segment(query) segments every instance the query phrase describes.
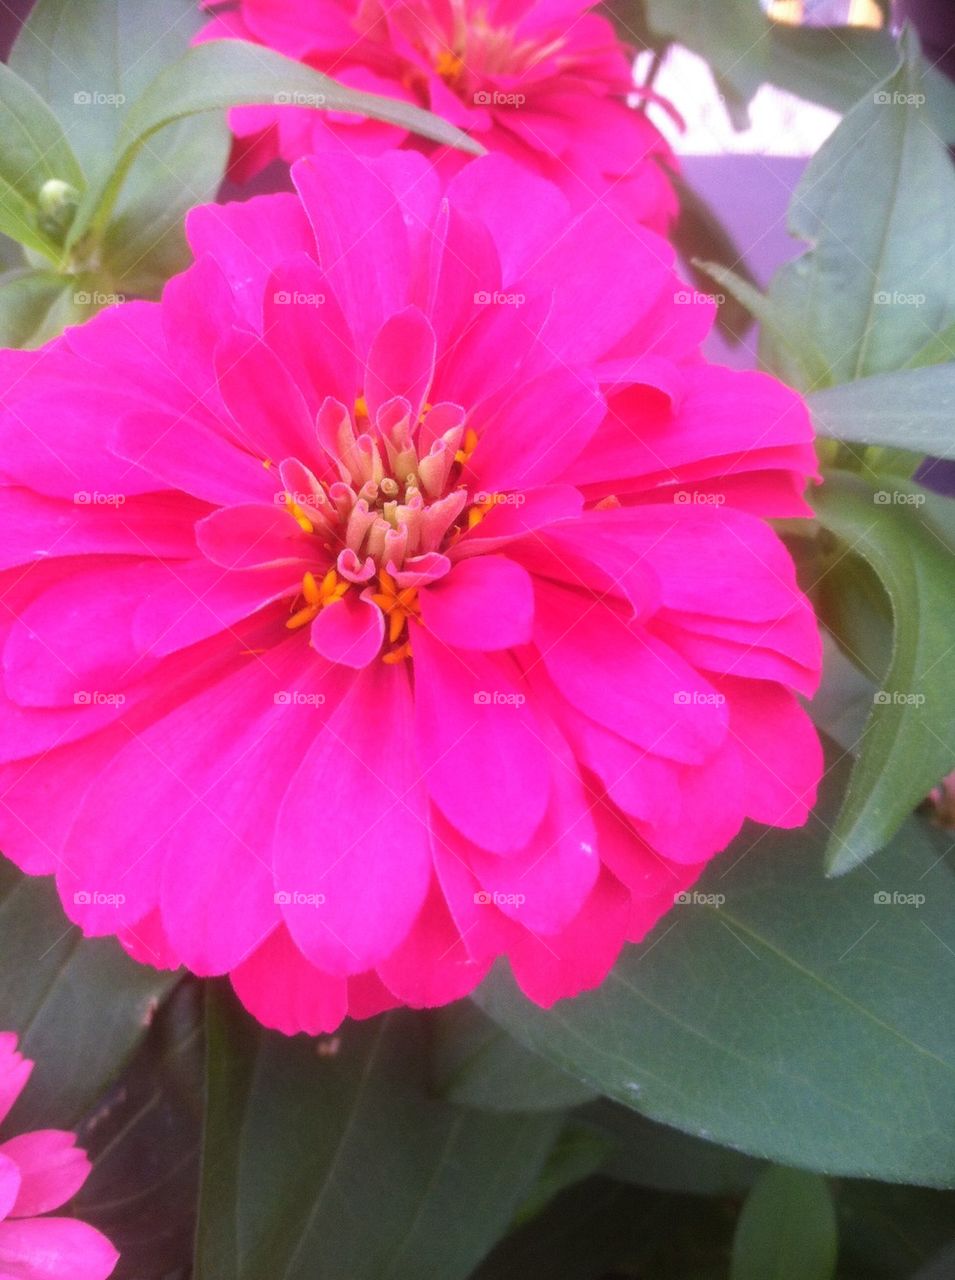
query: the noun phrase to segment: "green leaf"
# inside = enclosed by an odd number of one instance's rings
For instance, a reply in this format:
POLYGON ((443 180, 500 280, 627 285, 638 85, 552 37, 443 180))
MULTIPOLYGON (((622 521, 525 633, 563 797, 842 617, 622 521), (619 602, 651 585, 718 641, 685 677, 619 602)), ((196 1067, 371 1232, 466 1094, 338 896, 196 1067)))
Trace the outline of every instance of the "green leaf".
POLYGON ((419 1280, 425 1258, 429 1280, 464 1280, 501 1235, 534 1184, 560 1129, 562 1116, 500 1116, 453 1107, 426 1094, 427 1052, 426 1020, 421 1014, 389 1014, 372 1021, 346 1023, 334 1037, 288 1039, 255 1027, 245 1015, 214 995, 210 1003, 206 1139, 196 1268, 197 1280, 339 1280, 419 1280))
POLYGON ((25 268, 0 277, 0 347, 29 348, 39 346, 60 331, 74 316, 73 295, 76 287, 73 280, 51 271, 42 271, 25 268))
POLYGON ((107 173, 125 115, 161 69, 182 55, 204 20, 195 0, 164 0, 161 6, 144 4, 142 0, 37 0, 20 32, 10 56, 10 66, 34 88, 64 126, 88 176, 107 173))
POLYGON ((723 896, 723 904, 677 906, 640 946, 628 947, 601 988, 543 1011, 524 999, 504 972, 496 969, 477 994, 482 1007, 516 1038, 624 1104, 689 1133, 782 1163, 840 1174, 946 1186, 955 1185, 955 876, 942 858, 946 845, 940 833, 913 819, 885 853, 864 870, 835 881, 820 875, 821 853, 846 770, 830 771, 825 802, 804 832, 750 831, 708 869, 697 888, 699 894, 723 896))
POLYGON ((108 220, 118 194, 133 161, 152 136, 169 125, 194 114, 237 106, 292 101, 319 109, 350 112, 388 122, 442 144, 456 147, 477 154, 482 148, 455 127, 424 109, 382 96, 349 89, 329 77, 269 49, 239 41, 214 41, 192 49, 157 76, 124 117, 109 177, 93 185, 78 212, 70 238, 73 245, 94 225, 102 228, 108 220))
POLYGON ((78 1128, 78 1139, 92 1161, 92 1173, 73 1204, 78 1217, 103 1231, 121 1253, 121 1264, 113 1280, 158 1280, 191 1263, 195 1224, 202 1117, 201 1112, 204 1064, 203 993, 199 982, 183 981, 163 1004, 132 1062, 78 1128))
POLYGON ((906 363, 905 368, 922 368, 955 360, 955 322, 940 333, 935 335, 906 363))
POLYGON ((954 362, 876 375, 813 393, 807 396, 816 430, 823 437, 858 443, 888 446, 955 459, 955 366, 954 362))
POLYGON ((104 271, 109 275, 116 292, 137 297, 158 297, 167 279, 188 267, 192 257, 184 235, 184 218, 189 209, 215 198, 225 174, 232 137, 224 117, 201 115, 183 120, 153 137, 137 157, 122 191, 112 220, 104 235, 101 253, 104 271))
POLYGON ((729 1251, 731 1219, 724 1204, 702 1198, 659 1193, 594 1177, 565 1191, 537 1217, 523 1224, 505 1239, 474 1274, 473 1280, 608 1280, 612 1277, 638 1277, 642 1280, 726 1280, 729 1251))
POLYGON ((840 1267, 846 1269, 846 1274, 864 1280, 886 1277, 911 1277, 914 1269, 926 1262, 952 1238, 955 1221, 955 1198, 952 1194, 928 1189, 879 1184, 868 1181, 848 1181, 839 1186, 837 1200, 840 1236, 840 1267))
POLYGON ((56 189, 46 184, 60 184, 73 190, 77 200, 85 185, 85 179, 61 125, 39 95, 9 67, 0 62, 0 232, 54 260, 59 253, 56 224, 44 225, 44 216, 50 213, 41 207, 41 196, 56 189))
POLYGON ((660 1190, 702 1195, 736 1194, 750 1186, 763 1167, 762 1163, 738 1152, 655 1122, 627 1107, 603 1099, 577 1112, 578 1121, 586 1124, 612 1144, 612 1150, 603 1163, 603 1173, 618 1180, 660 1190))
POLYGON ((598 1096, 592 1089, 527 1049, 500 1028, 471 1002, 464 1000, 455 1003, 434 1015, 432 1066, 434 1088, 450 1102, 496 1111, 516 1111, 559 1110, 588 1101, 598 1096))
MULTIPOLYGON (((917 39, 910 31, 904 42, 904 58, 898 70, 854 107, 810 163, 794 195, 789 214, 790 232, 812 246, 805 255, 783 267, 773 281, 768 295, 777 310, 802 333, 814 334, 829 366, 828 383, 841 383, 902 367, 934 335, 955 321, 955 176, 948 153, 927 112, 917 39)), ((775 334, 767 332, 762 350, 767 364, 780 373, 787 368, 775 334)))
POLYGON ((729 269, 714 261, 697 261, 695 265, 733 296, 760 323, 764 337, 771 336, 777 353, 776 374, 796 387, 805 388, 824 383, 828 377, 828 364, 810 332, 794 323, 793 318, 750 282, 729 269))
POLYGON ((180 978, 177 974, 161 973, 130 960, 113 940, 86 940, 64 917, 55 889, 48 880, 22 877, 9 863, 0 862, 0 1028, 21 1036, 21 1049, 37 1062, 28 1088, 10 1115, 11 1131, 74 1126, 126 1064, 145 1036, 158 1002, 180 978))
POLYGON ((835 1274, 838 1240, 835 1210, 826 1180, 816 1174, 774 1166, 767 1170, 755 1184, 743 1207, 734 1241, 730 1280, 831 1280, 835 1274))
POLYGON ((657 35, 671 37, 705 57, 724 78, 747 98, 752 96, 766 77, 769 50, 768 41, 771 25, 758 0, 724 0, 717 6, 709 0, 645 0, 649 25, 657 35))
POLYGON ((894 622, 893 653, 881 690, 877 692, 843 806, 830 838, 827 865, 832 873, 841 874, 881 848, 925 795, 955 764, 955 704, 950 693, 955 684, 955 615, 950 604, 955 555, 920 508, 924 499, 917 487, 897 481, 878 490, 854 476, 832 472, 814 499, 819 520, 842 540, 845 547, 866 560, 881 581, 892 607, 894 622))
POLYGON ((529 1197, 522 1206, 517 1216, 517 1222, 529 1221, 539 1213, 561 1192, 596 1173, 606 1161, 612 1150, 613 1141, 592 1126, 571 1121, 560 1134, 529 1197))

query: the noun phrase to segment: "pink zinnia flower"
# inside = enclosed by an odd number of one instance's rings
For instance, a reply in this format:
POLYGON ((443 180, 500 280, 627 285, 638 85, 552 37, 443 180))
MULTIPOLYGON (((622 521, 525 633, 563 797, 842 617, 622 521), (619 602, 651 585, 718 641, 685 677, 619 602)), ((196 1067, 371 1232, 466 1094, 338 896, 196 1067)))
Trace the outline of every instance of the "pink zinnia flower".
MULTIPOLYGON (((101 1233, 76 1219, 46 1216, 61 1207, 79 1191, 92 1168, 85 1154, 76 1147, 73 1133, 47 1130, 15 1136, 0 1144, 0 1276, 18 1280, 104 1280, 113 1273, 120 1254, 101 1233)), ((10 1033, 0 1033, 0 1124, 4 1120, 27 1083, 34 1064, 17 1053, 17 1038, 10 1033)))
MULTIPOLYGON (((592 0, 332 0, 318 5, 304 0, 242 0, 237 9, 220 13, 201 34, 205 40, 232 36, 264 44, 328 74, 348 86, 424 106, 476 138, 489 151, 506 153, 563 188, 579 208, 607 199, 628 216, 663 232, 676 212, 676 200, 665 170, 676 163, 668 144, 643 112, 627 104, 636 91, 629 52, 620 43, 609 20, 594 13, 592 0)), ((337 146, 353 152, 375 153, 400 144, 429 148, 428 143, 379 122, 293 107, 238 109, 230 116, 238 141, 231 171, 239 178, 250 176, 278 155, 289 161, 337 146)), ((469 160, 462 152, 430 149, 446 177, 469 160)))
POLYGON ((786 550, 762 517, 807 515, 801 491, 815 464, 807 413, 795 395, 766 376, 708 367, 697 351, 714 309, 679 283, 667 243, 599 208, 575 220, 558 190, 499 156, 469 164, 446 191, 423 156, 399 151, 364 163, 339 154, 308 158, 292 168, 298 192, 194 210, 188 224, 196 265, 167 285, 162 302, 112 308, 38 353, 7 352, 0 452, 9 484, 3 493, 4 619, 0 846, 28 873, 55 874, 68 915, 89 934, 117 933, 138 957, 231 977, 243 1001, 268 1025, 316 1031, 397 1003, 436 1006, 469 992, 504 954, 526 994, 542 1005, 600 983, 626 939, 639 939, 749 818, 783 827, 803 823, 821 767, 817 738, 791 690, 812 691, 820 662, 817 630, 786 550))

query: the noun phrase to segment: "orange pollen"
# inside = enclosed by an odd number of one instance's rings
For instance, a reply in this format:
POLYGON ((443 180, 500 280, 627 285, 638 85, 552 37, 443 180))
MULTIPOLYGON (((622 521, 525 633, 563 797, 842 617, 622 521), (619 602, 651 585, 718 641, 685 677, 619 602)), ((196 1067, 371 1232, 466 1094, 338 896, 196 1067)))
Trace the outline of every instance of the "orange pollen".
POLYGON ((476 449, 479 441, 479 437, 473 427, 467 427, 462 445, 455 455, 455 462, 463 465, 468 462, 476 449))
POLYGON ((464 69, 464 60, 460 55, 450 50, 442 50, 435 59, 435 69, 439 77, 451 86, 457 83, 464 69))
POLYGON ((311 623, 322 609, 341 600, 352 585, 347 581, 340 581, 335 570, 330 568, 320 583, 310 571, 304 573, 301 594, 305 600, 305 605, 296 611, 286 622, 286 627, 293 631, 311 623))
MULTIPOLYGON (((399 588, 392 577, 384 570, 380 570, 378 575, 379 589, 371 598, 381 609, 388 620, 389 643, 395 645, 405 631, 409 618, 417 622, 421 621, 417 587, 399 588)), ((406 641, 408 652, 405 656, 410 656, 410 644, 406 641)), ((388 660, 388 654, 384 660, 388 660)))

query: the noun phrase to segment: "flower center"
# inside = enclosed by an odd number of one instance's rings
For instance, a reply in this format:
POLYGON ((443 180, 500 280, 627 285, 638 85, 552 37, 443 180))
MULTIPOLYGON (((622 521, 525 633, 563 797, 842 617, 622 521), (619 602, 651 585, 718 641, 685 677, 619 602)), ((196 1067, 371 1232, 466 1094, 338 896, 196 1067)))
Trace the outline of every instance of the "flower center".
POLYGON ((350 410, 336 400, 325 400, 317 417, 317 431, 325 456, 314 470, 298 459, 288 459, 277 468, 284 489, 276 497, 301 530, 314 539, 314 566, 305 572, 286 627, 300 630, 355 588, 380 608, 387 619, 387 649, 383 660, 394 662, 411 655, 406 633, 409 619, 419 621, 418 588, 447 574, 451 564, 444 553, 462 533, 480 521, 493 502, 471 502, 462 473, 478 444, 477 431, 466 425, 464 409, 452 403, 425 404, 412 422, 413 407, 401 396, 377 407, 373 420, 365 395, 359 395, 350 410))

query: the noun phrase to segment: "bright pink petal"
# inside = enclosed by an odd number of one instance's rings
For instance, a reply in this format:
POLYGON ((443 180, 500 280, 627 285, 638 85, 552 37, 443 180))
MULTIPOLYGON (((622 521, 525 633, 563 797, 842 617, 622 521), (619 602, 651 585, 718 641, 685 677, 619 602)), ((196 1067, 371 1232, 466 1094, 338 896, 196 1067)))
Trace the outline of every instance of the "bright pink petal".
POLYGON ((406 938, 393 953, 377 965, 377 972, 389 989, 401 1001, 414 1007, 433 1007, 449 1003, 470 993, 486 975, 491 962, 476 963, 470 956, 450 916, 441 891, 436 883, 432 883, 431 889, 418 917, 406 938))
POLYGON ((313 963, 341 976, 361 973, 392 952, 405 936, 424 899, 430 874, 430 853, 421 778, 411 739, 413 720, 412 697, 405 665, 376 663, 358 676, 351 696, 340 705, 304 755, 279 810, 275 865, 276 886, 283 916, 295 941, 313 963))
POLYGON ((597 986, 604 980, 617 957, 625 939, 629 923, 629 898, 614 876, 604 872, 581 910, 568 927, 557 935, 540 936, 525 931, 512 943, 508 955, 515 978, 525 995, 543 1007, 550 1007, 556 1000, 576 995, 597 986))
POLYGON ((301 1032, 318 1035, 336 1030, 348 1012, 348 980, 321 971, 308 962, 293 942, 284 925, 279 925, 257 949, 233 970, 232 983, 237 995, 249 1012, 266 1027, 291 1035, 301 1032))
POLYGON ((506 557, 490 555, 462 561, 443 579, 421 592, 419 599, 424 625, 446 645, 467 650, 499 650, 529 642, 532 630, 534 605, 533 585, 527 571, 506 557))
POLYGON ((410 404, 412 421, 416 422, 428 397, 434 373, 436 346, 434 331, 426 318, 418 308, 410 307, 388 318, 375 338, 368 356, 365 391, 370 419, 375 422, 380 408, 395 397, 404 397, 410 404))
POLYGON ((21 1185, 11 1215, 22 1218, 48 1213, 61 1207, 77 1193, 88 1177, 91 1166, 86 1154, 77 1148, 75 1134, 47 1129, 17 1136, 0 1145, 0 1156, 15 1161, 21 1176, 21 1185))
POLYGON ((21 1175, 17 1164, 0 1150, 0 1224, 5 1220, 13 1208, 19 1196, 21 1185, 21 1175))
POLYGON ((325 606, 311 624, 310 637, 312 647, 329 661, 360 670, 373 661, 380 652, 385 634, 384 616, 377 605, 350 591, 343 599, 325 606))
POLYGON ((415 716, 418 751, 431 797, 448 818, 470 841, 494 852, 513 852, 527 845, 547 810, 551 789, 551 758, 525 693, 516 680, 512 664, 477 652, 459 653, 448 648, 422 628, 414 627, 412 639, 416 677, 415 716))
POLYGON ((86 1224, 72 1219, 45 1217, 19 1220, 9 1220, 0 1224, 0 1275, 11 1280, 106 1280, 113 1272, 119 1259, 119 1253, 102 1234, 86 1224))
POLYGON ((5 1032, 0 1034, 0 1124, 5 1119, 27 1083, 33 1068, 33 1063, 18 1052, 17 1045, 17 1036, 5 1032))

